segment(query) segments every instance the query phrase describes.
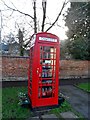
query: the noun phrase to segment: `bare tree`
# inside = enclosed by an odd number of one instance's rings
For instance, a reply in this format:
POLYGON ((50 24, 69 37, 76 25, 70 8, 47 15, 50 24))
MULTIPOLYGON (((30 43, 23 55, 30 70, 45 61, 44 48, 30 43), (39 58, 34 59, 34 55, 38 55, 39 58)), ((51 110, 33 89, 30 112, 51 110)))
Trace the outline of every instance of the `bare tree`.
MULTIPOLYGON (((38 19, 38 17, 36 13, 37 13, 37 4, 36 0, 33 0, 33 15, 31 15, 27 13, 20 11, 22 10, 17 9, 17 8, 12 2, 13 6, 14 7, 12 7, 7 4, 6 4, 5 0, 1 0, 6 7, 10 10, 12 10, 12 12, 10 16, 11 18, 11 16, 14 12, 15 11, 21 14, 22 15, 24 15, 24 19, 25 18, 29 17, 30 18, 28 22, 27 20, 28 27, 29 25, 31 29, 35 31, 33 32, 36 33, 38 32, 38 26, 41 26, 41 31, 44 32, 44 31, 47 32, 53 27, 56 25, 60 27, 62 27, 57 23, 59 19, 59 18, 61 15, 64 8, 67 4, 69 2, 66 2, 66 0, 64 1, 62 6, 55 20, 52 22, 51 21, 48 16, 46 16, 47 2, 47 0, 42 0, 42 18, 41 25, 37 25, 40 23, 38 19), (45 30, 45 25, 46 25, 50 26, 45 30), (48 22, 46 22, 46 18, 50 21, 48 22)), ((29 41, 30 39, 24 37, 26 36, 25 33, 27 34, 28 32, 26 33, 25 31, 23 32, 22 28, 24 28, 23 24, 20 28, 20 26, 17 22, 16 20, 15 23, 16 25, 17 23, 18 31, 18 37, 20 48, 20 55, 23 56, 24 49, 27 48, 28 45, 30 41, 29 41)), ((22 21, 23 23, 23 20, 22 21)), ((30 31, 29 32, 30 34, 30 31)))
MULTIPOLYGON (((46 0, 42 0, 43 16, 42 24, 41 27, 42 25, 41 31, 45 31, 47 32, 48 31, 55 25, 59 18, 62 13, 62 12, 64 8, 68 2, 66 2, 66 0, 64 2, 61 9, 60 10, 60 11, 55 20, 52 24, 51 22, 49 28, 45 29, 47 30, 44 30, 45 25, 46 13, 46 7, 47 1, 46 0)), ((1 0, 4 4, 5 6, 14 11, 16 11, 24 15, 29 17, 33 20, 34 24, 34 33, 37 33, 37 22, 36 9, 36 0, 33 0, 33 4, 34 16, 32 16, 29 14, 23 12, 15 8, 13 8, 9 6, 2 0, 1 0)))

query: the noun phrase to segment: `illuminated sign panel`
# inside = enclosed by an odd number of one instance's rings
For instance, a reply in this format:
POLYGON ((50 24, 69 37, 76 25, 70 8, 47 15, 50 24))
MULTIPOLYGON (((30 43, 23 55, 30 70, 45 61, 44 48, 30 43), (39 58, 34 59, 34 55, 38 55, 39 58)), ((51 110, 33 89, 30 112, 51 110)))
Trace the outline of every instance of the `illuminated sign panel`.
POLYGON ((39 37, 39 40, 47 41, 52 42, 57 42, 57 39, 44 37, 39 37))

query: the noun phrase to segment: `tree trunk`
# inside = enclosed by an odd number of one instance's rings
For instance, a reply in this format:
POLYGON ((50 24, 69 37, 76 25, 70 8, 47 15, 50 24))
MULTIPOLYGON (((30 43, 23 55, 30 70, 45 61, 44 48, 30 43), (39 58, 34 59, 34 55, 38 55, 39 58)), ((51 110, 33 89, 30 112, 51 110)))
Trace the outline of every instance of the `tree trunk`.
POLYGON ((20 48, 20 56, 23 56, 24 54, 23 41, 23 33, 20 28, 19 31, 18 36, 20 48))
POLYGON ((33 6, 34 12, 34 33, 37 33, 37 29, 36 16, 36 2, 34 0, 34 8, 33 6))

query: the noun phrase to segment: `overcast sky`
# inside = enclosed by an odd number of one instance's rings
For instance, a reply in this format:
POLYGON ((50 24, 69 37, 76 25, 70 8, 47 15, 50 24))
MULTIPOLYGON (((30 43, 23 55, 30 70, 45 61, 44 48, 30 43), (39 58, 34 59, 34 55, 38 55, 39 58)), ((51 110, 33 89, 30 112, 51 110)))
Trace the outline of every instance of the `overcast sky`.
MULTIPOLYGON (((18 26, 22 28, 22 26, 26 29, 24 30, 28 30, 28 32, 27 37, 30 33, 30 35, 33 34, 33 31, 30 25, 29 25, 32 20, 31 18, 24 16, 21 14, 17 12, 14 12, 10 10, 8 10, 8 8, 4 6, 4 5, 0 0, 0 5, 2 20, 2 37, 10 33, 11 32, 16 35, 17 34, 18 26)), ((46 23, 52 23, 53 23, 53 22, 56 18, 61 8, 64 1, 65 0, 47 0, 47 8, 46 15, 47 13, 46 17, 47 15, 46 23)), ((32 1, 34 0, 3 0, 7 5, 13 8, 18 9, 23 12, 30 14, 32 17, 33 15, 33 5, 32 1)), ((67 38, 66 34, 65 36, 67 29, 67 27, 65 27, 65 23, 63 19, 63 16, 61 15, 58 22, 57 22, 59 26, 62 26, 60 27, 54 27, 50 30, 47 32, 50 32, 54 34, 55 34, 60 37, 61 40, 67 38)), ((39 25, 38 26, 38 31, 40 31, 41 25, 40 27, 42 20, 42 0, 36 0, 37 2, 37 20, 39 25)), ((63 12, 64 14, 66 10, 67 12, 67 8, 71 6, 70 5, 69 2, 65 8, 64 8, 63 12)), ((45 27, 46 30, 49 26, 48 24, 47 24, 45 27)), ((33 25, 32 23, 31 25, 33 25)))

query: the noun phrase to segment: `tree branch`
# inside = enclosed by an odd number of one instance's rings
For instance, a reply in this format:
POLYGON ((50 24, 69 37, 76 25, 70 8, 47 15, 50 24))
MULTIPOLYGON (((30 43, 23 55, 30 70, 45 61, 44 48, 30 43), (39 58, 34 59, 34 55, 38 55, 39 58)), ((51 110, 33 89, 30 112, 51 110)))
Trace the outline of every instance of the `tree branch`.
POLYGON ((20 10, 12 8, 6 4, 3 0, 1 0, 7 8, 12 9, 10 10, 16 11, 26 16, 28 16, 33 19, 35 18, 30 15, 26 13, 20 11, 20 10))
POLYGON ((66 0, 65 0, 61 9, 56 19, 52 24, 46 31, 46 32, 52 28, 58 20, 65 6, 68 2, 66 4, 66 0))
POLYGON ((44 30, 44 25, 46 17, 46 2, 42 2, 43 11, 43 15, 42 28, 42 33, 44 30))

